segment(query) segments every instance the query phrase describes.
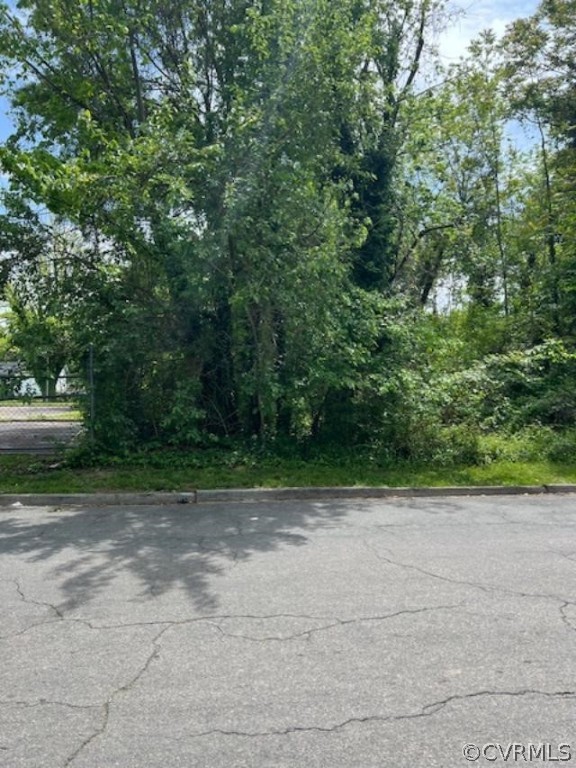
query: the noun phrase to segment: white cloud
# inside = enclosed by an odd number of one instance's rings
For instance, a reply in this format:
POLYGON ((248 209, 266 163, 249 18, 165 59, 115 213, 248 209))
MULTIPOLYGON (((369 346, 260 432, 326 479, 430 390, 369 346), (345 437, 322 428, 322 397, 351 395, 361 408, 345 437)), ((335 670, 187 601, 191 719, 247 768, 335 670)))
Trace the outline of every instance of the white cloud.
POLYGON ((532 15, 538 4, 537 0, 468 0, 453 0, 449 3, 448 11, 455 16, 444 32, 439 35, 438 42, 439 50, 444 62, 456 61, 465 54, 468 45, 482 30, 493 29, 499 36, 503 34, 507 25, 515 19, 532 15))

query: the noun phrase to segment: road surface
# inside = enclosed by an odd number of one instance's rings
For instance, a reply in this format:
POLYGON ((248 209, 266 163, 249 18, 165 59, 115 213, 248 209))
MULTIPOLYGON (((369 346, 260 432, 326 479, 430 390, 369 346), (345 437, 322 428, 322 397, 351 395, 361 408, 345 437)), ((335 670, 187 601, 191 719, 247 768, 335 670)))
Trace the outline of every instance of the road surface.
POLYGON ((66 421, 62 420, 50 421, 51 418, 61 419, 75 410, 70 405, 56 406, 50 405, 43 408, 41 403, 32 406, 20 405, 0 407, 0 452, 49 452, 64 446, 70 445, 82 430, 82 423, 78 421, 66 421))
POLYGON ((549 496, 219 505, 144 508, 0 509, 0 766, 7 768, 240 768, 427 768, 543 762, 576 764, 576 496, 549 496))

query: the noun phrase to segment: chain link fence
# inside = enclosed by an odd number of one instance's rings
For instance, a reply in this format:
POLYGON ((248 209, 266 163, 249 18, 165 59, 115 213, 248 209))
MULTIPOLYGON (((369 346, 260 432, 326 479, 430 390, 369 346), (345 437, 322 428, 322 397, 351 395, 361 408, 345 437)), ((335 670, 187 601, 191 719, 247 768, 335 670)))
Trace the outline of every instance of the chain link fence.
POLYGON ((17 363, 0 364, 0 453, 54 453, 73 446, 90 427, 93 397, 90 390, 92 359, 90 354, 88 385, 78 376, 63 374, 55 381, 39 381, 17 363))

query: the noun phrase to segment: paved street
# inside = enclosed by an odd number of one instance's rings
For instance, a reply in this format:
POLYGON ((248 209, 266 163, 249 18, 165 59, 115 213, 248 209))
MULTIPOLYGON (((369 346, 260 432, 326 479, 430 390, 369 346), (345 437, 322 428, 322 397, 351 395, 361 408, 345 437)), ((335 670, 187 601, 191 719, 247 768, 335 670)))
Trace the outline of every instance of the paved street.
POLYGON ((0 452, 50 452, 59 447, 69 445, 82 432, 82 423, 78 421, 53 420, 61 419, 74 410, 69 404, 58 407, 51 404, 44 407, 41 402, 31 406, 24 405, 4 406, 0 408, 0 452))
POLYGON ((30 451, 49 452, 61 447, 68 445, 80 434, 82 427, 78 422, 31 422, 0 422, 0 452, 26 452, 30 451))
POLYGON ((576 496, 369 500, 365 501, 77 509, 0 508, 0 766, 10 768, 421 768, 524 763, 499 754, 511 744, 558 762, 576 765, 576 496), (467 743, 484 750, 477 762, 468 763, 461 752, 467 743))

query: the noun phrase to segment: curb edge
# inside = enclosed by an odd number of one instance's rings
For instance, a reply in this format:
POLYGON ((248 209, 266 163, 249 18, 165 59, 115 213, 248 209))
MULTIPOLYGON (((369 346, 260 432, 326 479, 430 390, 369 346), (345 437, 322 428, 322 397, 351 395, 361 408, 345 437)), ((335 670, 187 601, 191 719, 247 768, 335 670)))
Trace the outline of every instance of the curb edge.
POLYGON ((121 492, 56 494, 0 494, 0 507, 27 506, 46 506, 50 507, 73 506, 140 506, 219 503, 251 503, 279 501, 358 499, 415 498, 427 498, 452 496, 546 495, 568 493, 576 493, 576 485, 545 484, 533 486, 461 486, 439 487, 365 487, 361 486, 325 487, 290 487, 241 489, 197 490, 182 492, 125 493, 121 492))

